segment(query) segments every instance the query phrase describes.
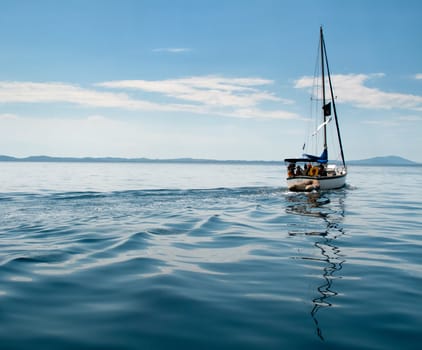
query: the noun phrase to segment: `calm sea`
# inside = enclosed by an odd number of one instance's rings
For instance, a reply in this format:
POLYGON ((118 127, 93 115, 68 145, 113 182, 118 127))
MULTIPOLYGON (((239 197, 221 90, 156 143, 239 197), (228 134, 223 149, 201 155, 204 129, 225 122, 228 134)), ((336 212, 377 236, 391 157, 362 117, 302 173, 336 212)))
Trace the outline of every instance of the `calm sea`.
POLYGON ((422 167, 349 167, 348 186, 341 190, 307 194, 288 193, 285 186, 285 168, 276 166, 191 164, 2 163, 0 168, 0 349, 401 349, 420 349, 422 339, 422 167))

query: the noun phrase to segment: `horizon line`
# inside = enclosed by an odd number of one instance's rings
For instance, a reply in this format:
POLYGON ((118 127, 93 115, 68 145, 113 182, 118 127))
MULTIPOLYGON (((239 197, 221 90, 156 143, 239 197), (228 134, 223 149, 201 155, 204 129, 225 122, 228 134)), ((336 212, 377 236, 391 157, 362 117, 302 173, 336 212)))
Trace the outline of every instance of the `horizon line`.
MULTIPOLYGON (((255 160, 233 159, 228 159, 224 160, 220 159, 198 158, 187 157, 167 158, 130 157, 101 156, 103 157, 87 156, 80 157, 64 156, 32 155, 31 156, 19 157, 4 155, 0 155, 0 161, 5 162, 9 161, 16 162, 84 162, 89 163, 89 162, 130 163, 215 163, 260 164, 285 164, 284 158, 277 160, 255 160)), ((345 163, 352 165, 359 165, 355 163, 366 163, 364 165, 372 165, 366 162, 373 160, 381 161, 382 162, 374 165, 382 165, 387 164, 390 158, 390 166, 398 163, 391 162, 391 158, 400 160, 408 164, 397 164, 400 165, 422 165, 422 163, 413 161, 400 156, 389 155, 387 156, 376 156, 368 158, 356 160, 351 160, 345 163), (387 161, 383 164, 382 161, 387 161)))

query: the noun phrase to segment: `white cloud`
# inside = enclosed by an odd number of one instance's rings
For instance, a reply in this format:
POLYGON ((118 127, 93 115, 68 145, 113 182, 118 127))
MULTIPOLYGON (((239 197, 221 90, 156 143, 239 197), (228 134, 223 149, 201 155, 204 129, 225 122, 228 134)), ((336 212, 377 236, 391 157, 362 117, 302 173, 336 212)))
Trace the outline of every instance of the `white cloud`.
POLYGON ((152 50, 154 52, 161 52, 176 53, 180 53, 189 52, 193 50, 189 48, 157 48, 152 50))
POLYGON ((410 115, 406 115, 408 116, 402 116, 398 118, 400 121, 409 122, 418 122, 422 121, 422 116, 410 115))
POLYGON ((233 117, 248 118, 254 118, 259 119, 257 118, 276 119, 303 119, 296 114, 291 112, 279 110, 264 110, 253 108, 242 108, 235 111, 234 110, 233 117))
POLYGON ((262 89, 262 85, 272 85, 273 81, 260 78, 228 78, 213 76, 204 76, 179 79, 156 81, 136 80, 114 81, 95 84, 93 88, 85 88, 77 85, 57 82, 0 82, 0 103, 70 103, 90 107, 148 111, 171 112, 181 112, 225 116, 229 117, 270 118, 286 119, 299 118, 295 113, 277 109, 268 110, 259 108, 260 103, 271 102, 282 104, 287 104, 293 102, 278 97, 274 94, 262 89), (162 101, 162 97, 170 98, 174 101, 156 103, 151 100, 135 98, 128 93, 136 90, 156 94, 162 101), (118 92, 107 92, 97 87, 118 89, 118 92))
POLYGON ((125 89, 133 89, 163 94, 174 98, 210 106, 240 106, 245 107, 255 105, 262 101, 281 101, 281 99, 267 92, 259 90, 253 87, 271 84, 273 81, 257 78, 237 78, 231 79, 212 76, 206 76, 204 77, 195 77, 179 79, 155 81, 137 80, 113 81, 96 84, 103 87, 125 89))
POLYGON ((422 80, 422 73, 419 73, 415 75, 415 79, 420 80, 422 80))
MULTIPOLYGON (((338 102, 350 103, 362 108, 379 109, 390 109, 397 108, 415 110, 422 110, 422 96, 392 92, 384 92, 379 89, 366 86, 364 85, 368 80, 384 76, 381 72, 376 74, 359 74, 337 75, 332 75, 332 81, 335 88, 335 93, 338 97, 338 102)), ((313 85, 314 77, 302 77, 295 82, 295 88, 308 88, 313 85)))
POLYGON ((33 82, 3 82, 0 82, 0 103, 45 103, 62 102, 71 103, 93 107, 109 107, 131 109, 136 109, 153 110, 162 108, 161 106, 147 101, 135 100, 130 98, 127 94, 121 93, 114 93, 98 91, 90 89, 83 88, 79 86, 70 84, 54 82, 41 83, 33 82))
POLYGON ((274 94, 262 89, 262 86, 273 84, 272 80, 257 78, 227 78, 219 76, 201 76, 185 78, 155 81, 139 80, 129 80, 105 82, 97 84, 98 86, 116 89, 129 89, 160 94, 172 98, 183 101, 189 104, 185 106, 199 113, 213 113, 219 115, 238 117, 261 118, 273 118, 284 119, 299 118, 296 114, 280 110, 265 110, 256 108, 260 103, 273 102, 284 104, 292 104, 293 101, 278 97, 274 94))
POLYGON ((360 123, 371 125, 376 125, 384 127, 392 127, 403 126, 411 124, 412 128, 415 123, 422 121, 422 116, 412 115, 403 115, 405 116, 394 117, 389 119, 385 118, 380 120, 365 120, 360 123))
POLYGON ((397 121, 393 120, 366 120, 362 121, 362 124, 374 125, 382 127, 395 127, 400 125, 401 124, 397 121))

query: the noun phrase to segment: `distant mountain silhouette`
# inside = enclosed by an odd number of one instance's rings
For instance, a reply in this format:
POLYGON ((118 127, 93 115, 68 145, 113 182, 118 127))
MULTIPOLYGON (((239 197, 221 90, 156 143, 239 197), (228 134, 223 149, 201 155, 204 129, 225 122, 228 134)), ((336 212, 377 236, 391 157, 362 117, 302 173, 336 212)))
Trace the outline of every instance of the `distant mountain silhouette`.
POLYGON ((41 155, 39 156, 32 156, 21 158, 0 155, 0 161, 19 162, 75 162, 90 163, 88 162, 97 163, 175 163, 220 164, 254 164, 258 165, 262 164, 273 165, 280 165, 285 163, 282 161, 272 161, 250 160, 251 161, 243 160, 221 160, 205 159, 185 158, 163 159, 137 158, 104 157, 54 157, 41 155))
POLYGON ((422 165, 421 163, 414 162, 405 158, 397 156, 384 156, 382 157, 375 157, 367 159, 359 160, 355 160, 347 162, 347 164, 352 165, 367 165, 380 166, 384 165, 393 166, 397 166, 418 165, 422 165))
MULTIPOLYGON (((203 164, 240 164, 263 165, 284 165, 284 161, 267 161, 253 160, 249 161, 245 160, 221 160, 205 159, 185 158, 163 159, 137 158, 104 157, 54 157, 41 155, 37 156, 32 156, 21 158, 13 157, 4 155, 0 155, 0 161, 17 162, 58 162, 101 163, 180 163, 203 164)), ((399 166, 422 165, 422 163, 417 163, 398 156, 387 156, 383 157, 377 157, 360 160, 354 160, 346 162, 349 165, 382 166, 399 166)))
POLYGON ((16 158, 8 156, 2 155, 0 155, 0 161, 16 161, 16 158))

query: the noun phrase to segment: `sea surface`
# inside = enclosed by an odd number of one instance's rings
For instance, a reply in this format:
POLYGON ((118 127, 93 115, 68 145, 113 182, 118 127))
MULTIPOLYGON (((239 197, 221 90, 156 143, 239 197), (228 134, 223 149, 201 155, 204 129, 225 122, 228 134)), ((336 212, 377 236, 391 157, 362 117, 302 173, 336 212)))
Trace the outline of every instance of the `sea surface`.
POLYGON ((289 193, 285 186, 285 167, 270 165, 75 163, 16 163, 0 162, 0 349, 365 349, 420 349, 422 341, 422 167, 349 167, 347 186, 340 190, 306 194, 289 193))

